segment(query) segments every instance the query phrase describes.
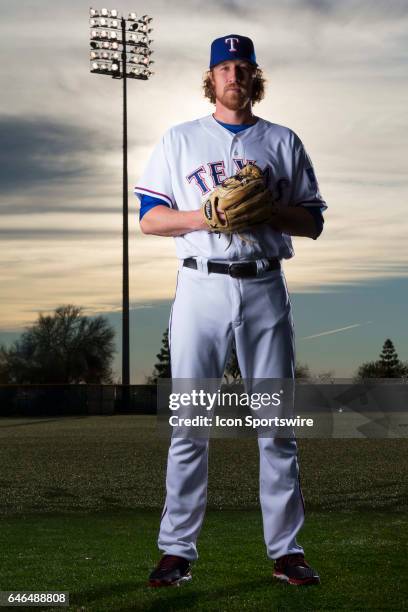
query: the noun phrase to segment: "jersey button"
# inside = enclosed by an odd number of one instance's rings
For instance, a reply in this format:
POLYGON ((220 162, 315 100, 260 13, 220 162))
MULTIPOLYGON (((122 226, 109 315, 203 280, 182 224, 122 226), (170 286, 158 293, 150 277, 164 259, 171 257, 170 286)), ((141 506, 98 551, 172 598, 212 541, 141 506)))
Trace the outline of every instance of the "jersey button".
POLYGON ((238 150, 235 150, 234 153, 234 155, 238 155, 238 150))

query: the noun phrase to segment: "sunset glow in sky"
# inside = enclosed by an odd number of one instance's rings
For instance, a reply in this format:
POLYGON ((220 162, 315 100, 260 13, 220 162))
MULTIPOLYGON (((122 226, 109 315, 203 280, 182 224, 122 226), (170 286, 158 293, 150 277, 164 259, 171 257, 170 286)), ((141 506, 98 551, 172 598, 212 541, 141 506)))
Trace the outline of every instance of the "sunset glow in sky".
MULTIPOLYGON (((349 333, 350 349, 366 341, 357 334, 379 333, 375 346, 388 336, 385 313, 404 294, 408 269, 407 172, 407 114, 408 2, 332 1, 319 0, 253 1, 248 22, 248 3, 238 0, 206 2, 183 2, 141 1, 136 5, 123 1, 106 6, 125 12, 135 10, 153 16, 154 78, 129 83, 129 152, 130 274, 131 302, 134 306, 157 305, 173 299, 177 266, 173 239, 141 235, 138 225, 138 201, 132 190, 156 141, 169 126, 211 113, 213 107, 202 97, 201 80, 208 63, 211 40, 233 32, 251 36, 268 82, 266 99, 254 107, 254 113, 273 122, 289 126, 300 136, 313 161, 322 193, 328 205, 324 232, 318 240, 294 238, 296 257, 284 265, 289 287, 292 294, 334 294, 391 282, 394 292, 383 304, 384 324, 378 331, 378 322, 366 306, 348 316, 334 304, 330 322, 316 298, 315 317, 298 329, 299 342, 324 343, 349 333), (330 330, 341 330, 330 337, 330 330)), ((89 73, 89 3, 82 0, 36 1, 3 2, 1 30, 3 47, 8 50, 1 63, 0 152, 0 341, 64 302, 83 305, 87 314, 121 312, 121 82, 89 73)), ((407 337, 393 337, 402 357, 408 359, 407 337)))

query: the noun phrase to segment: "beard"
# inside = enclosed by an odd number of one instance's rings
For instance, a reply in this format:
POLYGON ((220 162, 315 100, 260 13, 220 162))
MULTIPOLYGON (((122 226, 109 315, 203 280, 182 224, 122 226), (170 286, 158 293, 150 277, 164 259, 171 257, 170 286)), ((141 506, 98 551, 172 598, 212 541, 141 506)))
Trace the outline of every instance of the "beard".
POLYGON ((216 98, 221 102, 223 106, 230 110, 242 110, 247 106, 250 101, 250 97, 247 90, 241 87, 240 86, 239 90, 224 90, 222 95, 216 95, 216 98))

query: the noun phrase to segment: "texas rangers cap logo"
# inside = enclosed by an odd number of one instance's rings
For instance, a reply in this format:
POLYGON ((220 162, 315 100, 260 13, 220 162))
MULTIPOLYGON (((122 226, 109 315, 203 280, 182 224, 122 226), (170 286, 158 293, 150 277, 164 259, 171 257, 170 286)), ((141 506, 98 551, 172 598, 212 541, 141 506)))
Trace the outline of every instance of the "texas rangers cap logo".
POLYGON ((234 52, 238 50, 236 46, 234 45, 238 45, 240 41, 239 42, 239 38, 235 37, 229 37, 225 39, 225 43, 229 45, 229 50, 230 52, 234 52))
POLYGON ((216 39, 212 42, 210 58, 210 69, 214 66, 222 62, 232 60, 245 60, 256 66, 257 65, 254 47, 252 40, 247 37, 235 34, 231 34, 224 37, 216 39))

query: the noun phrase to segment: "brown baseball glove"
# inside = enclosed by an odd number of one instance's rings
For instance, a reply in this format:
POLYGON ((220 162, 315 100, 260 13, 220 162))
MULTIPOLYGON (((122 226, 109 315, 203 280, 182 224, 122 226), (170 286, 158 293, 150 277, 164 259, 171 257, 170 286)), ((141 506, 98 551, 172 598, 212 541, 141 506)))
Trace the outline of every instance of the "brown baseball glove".
POLYGON ((233 176, 224 180, 221 185, 214 189, 202 205, 202 212, 210 231, 230 234, 237 232, 241 232, 255 225, 268 222, 277 213, 277 208, 273 203, 271 192, 266 188, 262 172, 259 167, 254 164, 248 164, 233 176), (219 217, 218 212, 224 213, 225 221, 219 217))

